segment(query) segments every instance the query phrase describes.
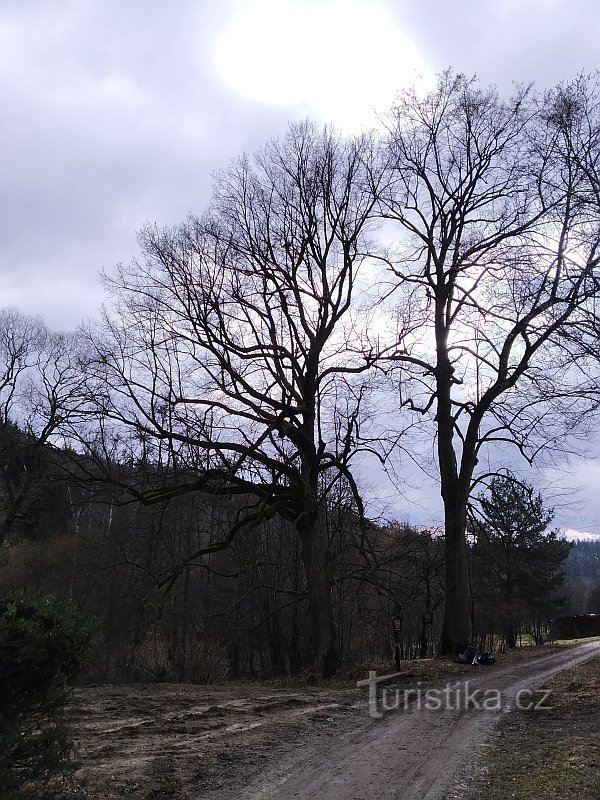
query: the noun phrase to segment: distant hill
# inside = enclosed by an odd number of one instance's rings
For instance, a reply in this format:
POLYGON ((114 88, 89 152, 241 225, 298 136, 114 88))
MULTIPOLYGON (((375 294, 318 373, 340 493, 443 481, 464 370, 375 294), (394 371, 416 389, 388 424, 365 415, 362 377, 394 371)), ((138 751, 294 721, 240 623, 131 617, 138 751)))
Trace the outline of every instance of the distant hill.
POLYGON ((579 614, 586 613, 590 594, 600 583, 600 541, 575 541, 565 564, 565 570, 567 574, 567 588, 570 596, 572 613, 579 614))

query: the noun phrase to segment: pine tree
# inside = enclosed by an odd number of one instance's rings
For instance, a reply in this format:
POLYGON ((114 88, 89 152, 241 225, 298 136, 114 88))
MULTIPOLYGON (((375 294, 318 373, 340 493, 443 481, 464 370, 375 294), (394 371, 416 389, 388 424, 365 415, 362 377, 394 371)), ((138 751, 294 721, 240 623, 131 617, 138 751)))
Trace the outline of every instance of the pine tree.
POLYGON ((571 547, 571 543, 559 538, 559 530, 546 531, 554 516, 554 509, 545 509, 541 495, 534 493, 533 487, 518 481, 512 476, 498 476, 491 481, 488 494, 479 496, 481 517, 476 526, 478 537, 475 549, 476 561, 485 572, 483 583, 489 598, 500 618, 504 637, 508 647, 515 647, 518 635, 524 623, 528 623, 536 643, 541 641, 545 624, 560 608, 565 601, 556 594, 565 577, 562 567, 571 547))

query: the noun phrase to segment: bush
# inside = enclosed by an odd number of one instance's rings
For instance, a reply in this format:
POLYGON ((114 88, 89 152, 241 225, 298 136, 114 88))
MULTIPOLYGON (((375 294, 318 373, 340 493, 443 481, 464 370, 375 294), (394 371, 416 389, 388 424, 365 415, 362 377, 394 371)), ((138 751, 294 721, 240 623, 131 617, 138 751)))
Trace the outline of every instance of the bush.
POLYGON ((141 671, 145 677, 157 682, 170 682, 175 680, 175 668, 172 656, 172 650, 169 640, 158 628, 153 628, 146 633, 143 640, 134 648, 131 659, 131 665, 136 669, 141 671))
POLYGON ((187 681, 198 684, 213 684, 221 682, 225 679, 229 671, 229 661, 225 647, 214 639, 190 639, 185 657, 185 676, 187 681))
POLYGON ((0 784, 5 800, 27 796, 45 783, 54 775, 67 773, 70 765, 71 746, 64 711, 64 707, 71 683, 84 661, 92 631, 91 625, 70 605, 52 598, 14 598, 0 597, 0 784))
POLYGON ((185 681, 197 684, 211 684, 223 681, 229 671, 229 663, 225 647, 220 643, 212 639, 199 636, 190 636, 187 641, 185 653, 177 652, 176 646, 168 636, 158 628, 153 628, 146 633, 144 638, 134 649, 130 663, 133 668, 142 672, 145 678, 158 682, 174 682, 185 681))

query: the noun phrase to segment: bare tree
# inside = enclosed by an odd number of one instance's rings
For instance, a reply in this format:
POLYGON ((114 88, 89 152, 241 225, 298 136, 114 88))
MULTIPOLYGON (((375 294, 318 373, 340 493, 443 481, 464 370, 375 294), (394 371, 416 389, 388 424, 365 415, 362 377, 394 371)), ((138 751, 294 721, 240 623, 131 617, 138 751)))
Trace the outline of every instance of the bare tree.
POLYGON ((511 98, 502 101, 495 89, 481 90, 474 81, 448 72, 441 77, 436 89, 423 99, 410 90, 401 95, 391 117, 387 147, 387 182, 380 196, 380 213, 399 230, 397 249, 388 255, 400 317, 408 318, 415 333, 404 337, 395 354, 401 404, 416 420, 421 442, 433 440, 445 518, 446 600, 441 652, 459 651, 470 637, 466 538, 467 502, 475 484, 496 467, 492 460, 506 457, 507 445, 531 461, 540 449, 559 440, 593 405, 592 386, 569 344, 598 296, 599 282, 600 207, 595 170, 599 159, 597 109, 576 86, 560 87, 541 99, 528 88, 519 88, 511 98), (429 426, 434 438, 423 439, 423 426, 429 426), (486 454, 489 463, 477 467, 486 454))
POLYGON ((74 423, 82 409, 84 380, 81 355, 78 338, 73 334, 51 332, 39 318, 25 315, 13 308, 0 309, 0 439, 3 452, 3 466, 0 487, 0 547, 21 516, 36 483, 49 476, 51 448, 64 444, 63 431, 74 423))
POLYGON ((130 431, 132 451, 156 463, 155 488, 128 488, 146 503, 200 489, 222 495, 239 495, 241 510, 227 537, 190 558, 226 547, 238 530, 278 514, 293 523, 300 541, 312 624, 314 666, 328 673, 336 664, 336 641, 330 592, 331 580, 325 536, 319 526, 319 512, 333 486, 342 479, 350 486, 359 509, 362 504, 350 468, 368 389, 362 377, 376 359, 358 310, 361 288, 359 272, 368 250, 367 236, 373 205, 370 139, 363 138, 347 143, 329 131, 318 132, 309 124, 292 126, 284 140, 272 142, 253 159, 243 157, 218 176, 211 211, 168 231, 149 227, 139 234, 143 257, 110 281, 117 306, 95 342, 95 394, 104 426, 112 419, 113 430, 130 431))

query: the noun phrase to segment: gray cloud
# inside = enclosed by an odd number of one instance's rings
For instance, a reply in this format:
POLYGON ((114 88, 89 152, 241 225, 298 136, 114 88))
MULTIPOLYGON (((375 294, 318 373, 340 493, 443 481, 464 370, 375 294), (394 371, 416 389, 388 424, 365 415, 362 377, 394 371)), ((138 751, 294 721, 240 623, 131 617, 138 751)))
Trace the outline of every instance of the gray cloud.
POLYGON ((485 82, 494 82, 507 89, 514 82, 535 82, 542 86, 550 86, 564 79, 572 78, 582 71, 595 72, 598 68, 597 46, 600 36, 600 10, 594 0, 488 0, 476 3, 459 0, 448 2, 417 3, 412 0, 407 0, 395 7, 396 19, 405 20, 429 64, 438 71, 450 65, 467 74, 476 74, 485 82))
MULTIPOLYGON (((40 0, 21 4, 0 3, 0 39, 4 67, 0 75, 2 163, 0 238, 1 304, 8 302, 43 313, 52 324, 72 326, 84 315, 93 314, 101 295, 96 279, 98 270, 130 258, 135 251, 135 232, 146 220, 171 225, 191 211, 200 211, 209 197, 211 172, 241 150, 253 150, 266 138, 283 130, 288 118, 303 115, 308 106, 275 107, 243 99, 221 82, 214 63, 215 44, 242 2, 200 3, 189 0, 172 5, 92 0, 51 3, 40 0)), ((413 42, 432 69, 439 70, 450 64, 460 70, 478 73, 484 81, 536 80, 548 84, 595 66, 600 14, 594 1, 496 0, 475 5, 467 2, 361 2, 354 5, 384 9, 413 42)), ((360 41, 348 50, 348 58, 360 58, 360 41)), ((312 0, 298 1, 308 9, 320 5, 312 0)), ((305 48, 306 58, 314 57, 308 41, 305 48)))
POLYGON ((0 221, 0 269, 3 278, 0 304, 14 303, 28 311, 39 311, 54 325, 72 326, 85 314, 93 314, 101 297, 96 277, 99 270, 131 257, 135 251, 135 232, 146 220, 168 225, 203 207, 209 197, 211 171, 245 148, 254 149, 265 137, 284 128, 286 116, 281 109, 255 109, 220 85, 212 71, 212 42, 219 25, 219 15, 202 13, 202 4, 181 3, 170 10, 142 3, 38 3, 0 7, 0 39, 6 67, 0 75, 3 150, 0 195, 3 211, 0 221))
MULTIPOLYGON (((168 225, 202 209, 210 195, 211 173, 243 150, 254 150, 268 137, 284 130, 288 119, 305 115, 310 102, 280 108, 244 99, 221 81, 214 62, 215 44, 244 0, 182 0, 175 4, 109 0, 31 0, 15 3, 0 1, 1 97, 0 203, 0 305, 13 304, 28 312, 40 312, 53 327, 73 327, 84 317, 94 315, 102 299, 97 273, 136 254, 136 230, 147 221, 168 225)), ((353 0, 355 7, 383 9, 414 44, 429 68, 438 71, 450 66, 507 88, 514 79, 549 86, 582 70, 595 71, 600 30, 600 9, 594 0, 538 0, 432 1, 353 0)), ((586 513, 564 515, 563 525, 588 530, 600 520, 597 470, 577 469, 586 513)), ((395 507, 397 514, 421 523, 440 513, 436 490, 420 485, 395 507)), ((363 58, 360 41, 348 42, 347 59, 363 58)), ((343 62, 333 75, 323 74, 323 82, 344 80, 343 62)), ((296 0, 310 10, 320 5, 319 0, 296 0)), ((316 57, 309 40, 301 50, 307 58, 316 57)))

